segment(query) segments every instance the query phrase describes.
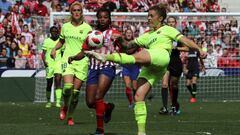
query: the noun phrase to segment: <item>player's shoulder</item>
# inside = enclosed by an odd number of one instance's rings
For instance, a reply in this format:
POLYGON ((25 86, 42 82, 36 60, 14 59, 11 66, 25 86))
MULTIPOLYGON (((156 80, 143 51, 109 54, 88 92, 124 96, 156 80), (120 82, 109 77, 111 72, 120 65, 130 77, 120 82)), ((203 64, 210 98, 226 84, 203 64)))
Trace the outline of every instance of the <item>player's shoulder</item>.
POLYGON ((89 24, 85 22, 84 23, 83 21, 82 26, 89 29, 92 29, 92 26, 89 24))

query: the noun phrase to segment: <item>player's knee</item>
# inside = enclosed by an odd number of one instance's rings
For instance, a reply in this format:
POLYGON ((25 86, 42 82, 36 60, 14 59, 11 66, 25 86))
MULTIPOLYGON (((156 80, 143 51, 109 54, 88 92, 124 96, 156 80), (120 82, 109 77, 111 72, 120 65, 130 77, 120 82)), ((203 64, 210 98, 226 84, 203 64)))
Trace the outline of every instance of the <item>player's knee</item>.
POLYGON ((168 88, 168 84, 162 84, 162 88, 168 88))

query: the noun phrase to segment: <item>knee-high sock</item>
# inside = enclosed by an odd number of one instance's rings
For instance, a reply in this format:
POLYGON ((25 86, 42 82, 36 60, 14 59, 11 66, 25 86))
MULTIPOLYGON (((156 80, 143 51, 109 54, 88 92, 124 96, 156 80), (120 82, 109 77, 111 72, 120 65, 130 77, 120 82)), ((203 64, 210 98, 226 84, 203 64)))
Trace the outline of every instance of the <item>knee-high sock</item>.
POLYGON ((68 117, 71 118, 72 118, 72 116, 77 106, 78 102, 79 94, 79 90, 74 89, 72 94, 72 98, 71 99, 68 113, 68 117))
POLYGON ((66 108, 69 104, 69 100, 72 94, 73 84, 71 83, 65 83, 64 86, 63 91, 64 105, 66 108))
POLYGON ((46 91, 46 94, 47 102, 50 102, 51 91, 46 91))
POLYGON ((162 96, 162 102, 164 107, 167 108, 168 102, 168 89, 166 88, 162 88, 162 92, 161 90, 162 96))
POLYGON ((138 128, 138 132, 145 133, 145 128, 147 115, 147 111, 146 106, 144 101, 139 101, 135 103, 134 111, 135 113, 135 118, 137 122, 138 128))
POLYGON ((178 102, 177 100, 178 98, 178 91, 179 91, 178 87, 172 87, 172 104, 173 106, 177 106, 178 102))
POLYGON ((111 61, 122 64, 135 64, 135 58, 131 55, 130 55, 123 53, 113 53, 108 55, 107 54, 106 59, 109 61, 111 61))
POLYGON ((192 88, 193 89, 191 85, 188 85, 186 86, 189 91, 191 95, 192 96, 193 96, 192 92, 192 88))
POLYGON ((131 104, 132 104, 133 99, 132 90, 131 88, 127 87, 125 89, 125 93, 128 99, 130 105, 131 104))
POLYGON ((192 95, 195 99, 197 92, 197 86, 194 82, 192 85, 193 90, 192 88, 192 95))
POLYGON ((56 98, 56 102, 59 103, 61 102, 62 93, 62 89, 56 89, 55 92, 56 98))
POLYGON ((97 129, 102 132, 104 132, 103 117, 105 110, 104 100, 102 99, 98 100, 96 102, 96 111, 97 125, 97 129))

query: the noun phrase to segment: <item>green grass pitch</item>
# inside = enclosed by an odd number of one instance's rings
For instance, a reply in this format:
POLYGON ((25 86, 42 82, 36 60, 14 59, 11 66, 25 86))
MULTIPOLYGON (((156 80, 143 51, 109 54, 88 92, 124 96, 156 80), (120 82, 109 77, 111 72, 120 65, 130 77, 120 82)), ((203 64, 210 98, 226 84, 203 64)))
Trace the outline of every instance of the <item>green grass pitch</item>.
MULTIPOLYGON (((158 111, 161 105, 161 101, 156 99, 146 102, 148 110, 147 129, 147 135, 240 135, 240 102, 201 102, 193 104, 186 102, 181 103, 181 114, 177 116, 163 116, 158 114, 158 111)), ((95 122, 95 111, 87 108, 84 101, 80 101, 74 116, 75 125, 71 127, 67 126, 66 123, 58 119, 59 109, 53 107, 49 109, 44 108, 45 104, 25 102, 26 103, 0 103, 0 135, 88 135, 94 132, 96 127, 95 122)), ((112 121, 105 125, 105 135, 137 135, 137 127, 134 118, 133 110, 128 108, 126 100, 114 100, 116 107, 113 113, 112 121)))

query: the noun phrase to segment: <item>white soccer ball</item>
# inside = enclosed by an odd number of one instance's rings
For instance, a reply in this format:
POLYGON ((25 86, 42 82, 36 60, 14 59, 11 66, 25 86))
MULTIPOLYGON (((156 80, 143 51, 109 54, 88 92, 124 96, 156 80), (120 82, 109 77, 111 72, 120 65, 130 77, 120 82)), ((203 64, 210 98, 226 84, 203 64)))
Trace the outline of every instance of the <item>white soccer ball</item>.
POLYGON ((104 36, 102 32, 97 30, 94 30, 88 34, 88 45, 93 48, 101 48, 103 44, 104 40, 104 36))

